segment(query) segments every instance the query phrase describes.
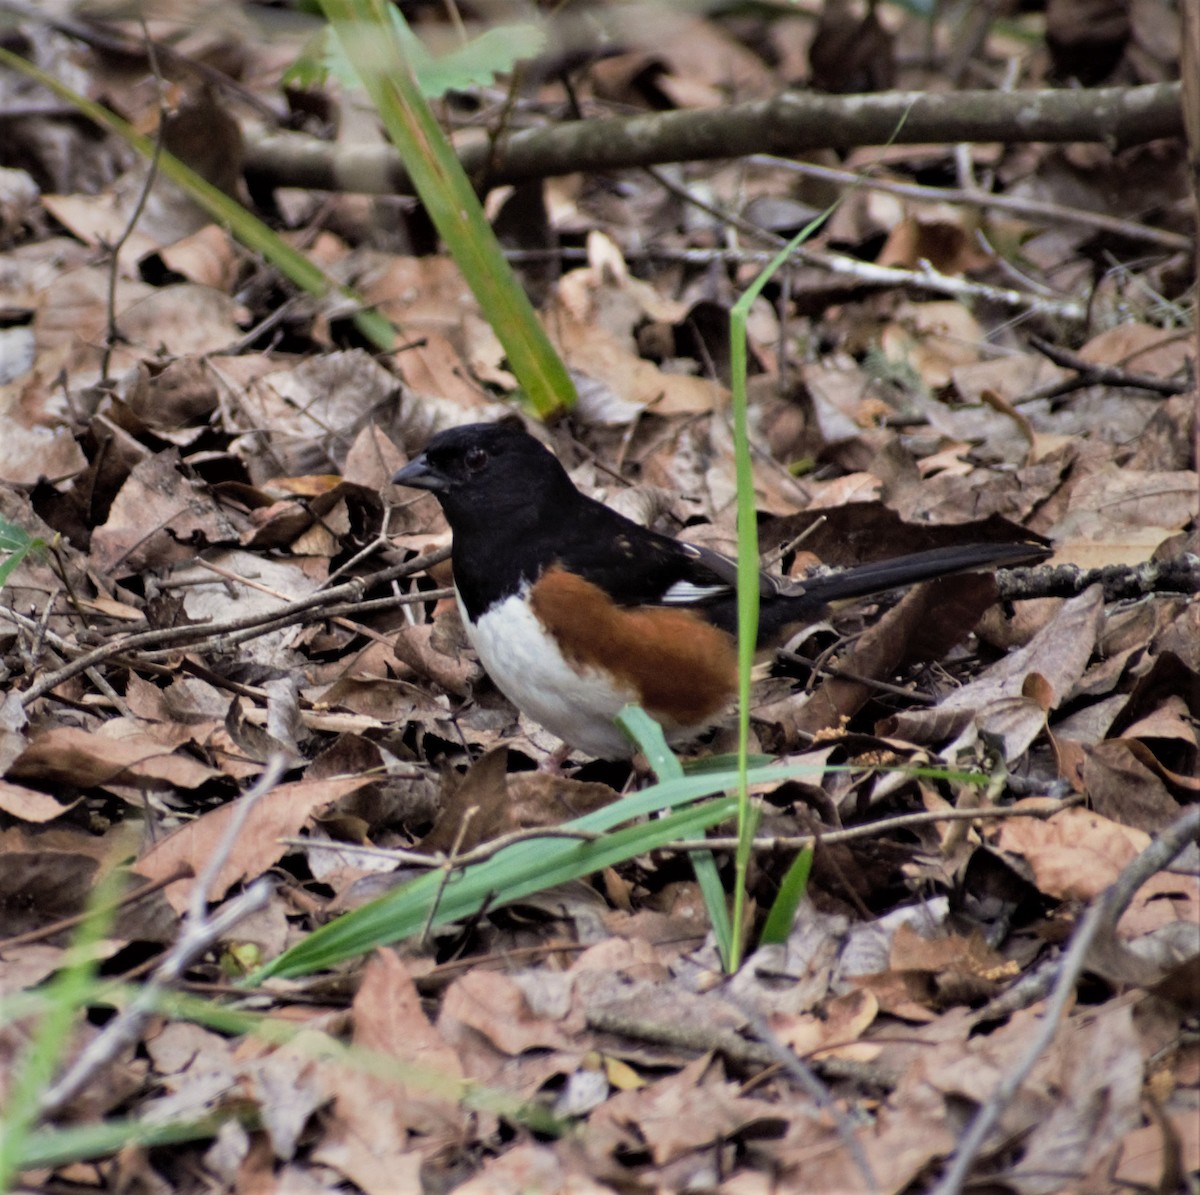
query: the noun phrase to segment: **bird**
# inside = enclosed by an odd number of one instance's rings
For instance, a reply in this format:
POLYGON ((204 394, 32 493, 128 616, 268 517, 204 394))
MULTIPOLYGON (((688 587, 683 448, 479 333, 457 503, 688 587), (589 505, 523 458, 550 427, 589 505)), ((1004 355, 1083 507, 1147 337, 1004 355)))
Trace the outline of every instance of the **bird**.
MULTIPOLYGON (((736 561, 717 552, 646 528, 578 490, 556 456, 517 422, 504 421, 457 426, 434 434, 422 451, 391 477, 394 484, 429 491, 437 500, 451 529, 454 590, 466 635, 490 678, 515 706, 571 748, 601 759, 630 759, 636 750, 613 720, 628 703, 639 704, 662 725, 670 744, 684 746, 718 723, 737 692, 737 628, 736 561)), ((791 626, 819 621, 832 604, 962 571, 1038 561, 1050 554, 1042 544, 1009 542, 938 548, 796 581, 760 573, 758 646, 770 646, 791 626)))

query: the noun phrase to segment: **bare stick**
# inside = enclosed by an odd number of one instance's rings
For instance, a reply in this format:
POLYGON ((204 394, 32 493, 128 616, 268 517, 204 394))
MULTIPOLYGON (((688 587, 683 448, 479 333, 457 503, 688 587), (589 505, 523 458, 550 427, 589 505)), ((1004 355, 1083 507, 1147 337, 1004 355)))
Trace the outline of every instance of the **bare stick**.
POLYGON ((1000 1083, 990 1099, 979 1110, 959 1144, 942 1179, 933 1190, 933 1195, 959 1195, 988 1137, 1007 1105, 1011 1102, 1054 1037, 1092 945, 1102 932, 1111 932, 1140 887, 1152 876, 1167 867, 1200 833, 1200 806, 1192 806, 1123 869, 1113 884, 1088 908, 1061 960, 1058 978, 1045 1009, 1041 1025, 1025 1054, 1000 1083))
POLYGON ((1172 379, 1131 372, 1124 369, 1088 361, 1078 354, 1055 345, 1035 335, 1029 335, 1030 344, 1055 364, 1076 371, 1075 377, 1050 384, 1018 399, 1017 405, 1035 400, 1058 397, 1075 390, 1097 385, 1143 389, 1165 396, 1172 396, 1187 391, 1194 383, 1191 379, 1181 378, 1172 379))
MULTIPOLYGON (((216 635, 257 627, 271 629, 298 620, 299 615, 344 601, 360 598, 367 587, 417 573, 448 558, 451 550, 447 547, 405 563, 283 605, 277 610, 223 623, 201 624, 139 632, 102 646, 76 658, 66 665, 36 682, 22 696, 23 705, 28 705, 73 676, 103 661, 145 648, 157 648, 201 642, 216 635)), ((8 613, 0 607, 0 614, 8 613)))
POLYGON ((1193 242, 1190 237, 1110 215, 1028 197, 983 191, 976 187, 944 188, 874 177, 813 163, 757 154, 753 160, 805 176, 931 203, 944 203, 995 209, 1057 225, 1064 223, 1094 228, 1133 240, 1140 240, 1174 251, 1190 251, 1193 242))
MULTIPOLYGON (((1118 147, 1181 134, 1180 84, 1162 83, 1128 88, 929 92, 887 92, 870 95, 828 96, 789 91, 771 99, 700 111, 678 111, 616 119, 589 119, 518 132, 494 143, 465 146, 459 157, 470 176, 477 177, 486 169, 489 186, 581 172, 597 172, 682 161, 701 161, 763 153, 787 155, 818 147, 979 141, 1005 143, 1094 141, 1118 147)), ((412 193, 412 185, 394 149, 342 146, 288 133, 248 138, 247 169, 268 185, 370 193, 412 193)))
POLYGON ((865 1182, 867 1191, 878 1192, 879 1187, 867 1157, 850 1121, 826 1087, 804 1060, 780 1041, 760 1014, 740 1000, 733 1000, 735 1004, 747 1018, 749 1027, 782 1067, 833 1122, 839 1137, 865 1182))
MULTIPOLYGON (((1046 818, 1082 801, 1082 797, 1072 797, 1059 801, 1049 801, 1045 807, 1009 807, 928 811, 899 815, 852 828, 824 832, 819 837, 820 843, 826 846, 880 836, 903 829, 945 822, 983 820, 1000 820, 1023 817, 1046 818)), ((798 835, 759 837, 754 839, 750 847, 757 851, 794 851, 818 845, 818 835, 798 835)), ((737 850, 740 844, 736 837, 728 836, 689 841, 683 840, 656 848, 657 852, 688 852, 699 849, 722 850, 737 850)))
POLYGON ((207 896, 219 871, 225 865, 252 807, 276 785, 284 768, 283 756, 272 756, 258 782, 240 799, 234 815, 202 874, 196 879, 179 937, 134 999, 94 1038, 59 1080, 44 1092, 39 1103, 40 1116, 47 1117, 62 1109, 123 1051, 136 1043, 147 1020, 153 1015, 161 992, 178 981, 187 967, 245 917, 266 906, 272 887, 265 879, 256 882, 210 917, 207 910, 207 896))
POLYGON ((532 829, 515 831, 490 840, 466 852, 446 854, 441 852, 431 854, 396 848, 380 848, 345 842, 298 837, 282 837, 276 840, 283 845, 306 849, 326 850, 365 858, 384 859, 401 866, 412 866, 430 869, 441 868, 455 873, 468 866, 485 861, 511 846, 525 841, 549 839, 568 839, 583 842, 596 841, 604 836, 599 832, 575 830, 565 827, 540 827, 532 829))
POLYGON ((108 379, 113 349, 122 338, 117 324, 116 307, 116 295, 120 266, 120 253, 132 235, 143 213, 157 177, 168 124, 168 114, 165 99, 165 85, 154 46, 143 15, 139 13, 138 18, 144 41, 150 69, 156 81, 159 122, 155 137, 153 151, 144 180, 133 209, 121 234, 109 248, 110 264, 106 300, 107 329, 100 371, 101 379, 108 379))

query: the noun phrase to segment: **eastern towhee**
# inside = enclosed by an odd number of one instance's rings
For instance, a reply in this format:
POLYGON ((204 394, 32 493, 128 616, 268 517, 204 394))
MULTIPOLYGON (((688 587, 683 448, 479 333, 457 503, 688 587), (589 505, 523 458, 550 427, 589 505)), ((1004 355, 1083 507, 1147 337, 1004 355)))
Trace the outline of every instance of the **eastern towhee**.
MULTIPOLYGON (((500 423, 465 425, 436 434, 423 452, 392 477, 396 484, 432 491, 451 526, 454 585, 465 630, 489 676, 517 707, 569 745, 600 758, 628 758, 634 749, 613 721, 625 704, 638 703, 662 724, 671 742, 685 743, 715 723, 737 692, 736 565, 730 557, 651 531, 578 491, 553 453, 517 425, 500 423)), ((777 641, 787 626, 820 620, 831 602, 860 597, 969 569, 1039 561, 1049 553, 1036 543, 988 543, 939 548, 795 582, 763 574, 760 583, 759 646, 777 641)))

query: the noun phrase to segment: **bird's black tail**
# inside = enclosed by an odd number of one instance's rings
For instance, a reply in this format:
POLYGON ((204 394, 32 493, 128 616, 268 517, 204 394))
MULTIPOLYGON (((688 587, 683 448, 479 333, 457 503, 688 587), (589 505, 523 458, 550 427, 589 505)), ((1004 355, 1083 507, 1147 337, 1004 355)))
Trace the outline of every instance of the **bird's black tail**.
POLYGON ((940 577, 981 568, 1009 567, 1043 561, 1051 554, 1051 549, 1034 542, 1017 543, 981 543, 947 546, 853 567, 836 573, 808 578, 799 582, 792 596, 798 600, 823 605, 908 586, 940 577))

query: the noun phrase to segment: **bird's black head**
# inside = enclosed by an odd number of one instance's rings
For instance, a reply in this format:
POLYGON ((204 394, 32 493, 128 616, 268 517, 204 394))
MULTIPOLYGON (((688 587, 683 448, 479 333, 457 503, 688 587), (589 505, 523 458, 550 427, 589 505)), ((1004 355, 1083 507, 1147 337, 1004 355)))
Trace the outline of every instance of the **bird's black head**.
POLYGON ((490 424, 469 424, 435 434, 424 451, 391 478, 395 484, 429 490, 436 496, 456 534, 479 526, 528 522, 579 495, 563 468, 551 452, 515 423, 506 422, 490 424))

